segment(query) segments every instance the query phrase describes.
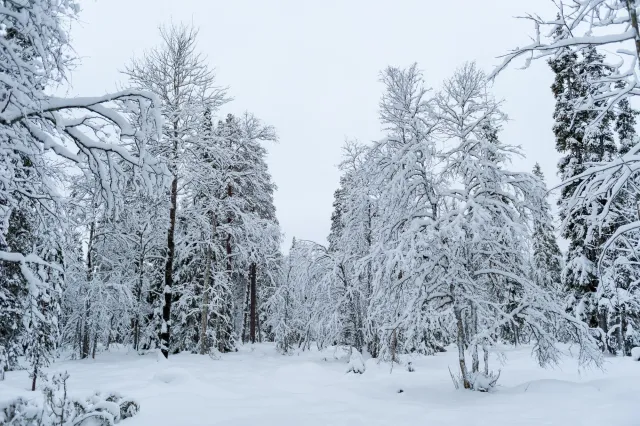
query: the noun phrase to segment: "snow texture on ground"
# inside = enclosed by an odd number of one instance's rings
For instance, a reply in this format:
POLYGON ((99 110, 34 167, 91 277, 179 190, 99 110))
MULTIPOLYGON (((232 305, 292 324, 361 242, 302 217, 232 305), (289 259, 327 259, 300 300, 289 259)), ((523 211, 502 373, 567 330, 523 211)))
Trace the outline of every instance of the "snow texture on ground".
MULTIPOLYGON (((239 352, 224 355, 218 360, 194 354, 173 355, 168 362, 159 362, 155 354, 141 356, 127 350, 99 353, 95 360, 67 361, 55 363, 49 371, 69 371, 69 386, 73 395, 86 396, 95 391, 119 391, 123 396, 135 398, 141 405, 140 414, 121 423, 126 426, 197 425, 271 426, 302 425, 421 425, 508 426, 525 425, 600 426, 605 425, 640 426, 640 364, 629 358, 608 358, 604 370, 581 370, 570 358, 554 369, 540 369, 530 355, 530 347, 506 349, 507 362, 502 366, 497 359, 492 359, 492 369, 503 369, 496 390, 488 394, 454 389, 448 368, 456 372, 456 351, 451 348, 448 352, 429 357, 410 357, 416 372, 408 372, 406 366, 393 366, 367 358, 365 374, 345 374, 350 354, 341 350, 312 351, 286 356, 278 355, 271 344, 240 347, 239 352)), ((26 371, 8 372, 5 382, 0 382, 0 403, 19 396, 38 398, 40 394, 26 391, 30 382, 26 371)))

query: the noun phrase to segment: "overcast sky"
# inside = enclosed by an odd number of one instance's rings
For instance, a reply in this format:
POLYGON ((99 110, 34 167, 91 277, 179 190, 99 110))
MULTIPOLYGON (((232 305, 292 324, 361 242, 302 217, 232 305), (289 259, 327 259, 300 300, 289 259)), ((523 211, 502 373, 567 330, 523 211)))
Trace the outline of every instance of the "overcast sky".
MULTIPOLYGON (((82 62, 73 73, 71 95, 97 95, 120 88, 125 81, 119 72, 130 58, 159 43, 158 25, 172 21, 190 23, 200 28, 199 47, 216 70, 218 83, 229 88, 234 101, 220 113, 250 111, 277 129, 280 143, 268 147, 270 170, 278 188, 275 198, 278 218, 286 238, 286 248, 292 236, 324 243, 329 230, 334 189, 338 186, 341 146, 346 138, 356 138, 365 143, 381 136, 377 107, 382 88, 378 80, 379 72, 388 65, 407 66, 416 61, 423 71, 428 85, 436 89, 463 61, 474 60, 489 72, 500 60, 495 58, 511 48, 527 43, 533 27, 527 22, 513 18, 530 11, 551 17, 554 7, 550 0, 414 0, 284 0, 84 0, 79 22, 73 25, 72 43, 82 62)), ((494 87, 494 95, 505 100, 504 109, 511 119, 501 136, 504 141, 522 146, 527 158, 513 162, 514 170, 530 170, 535 162, 540 162, 550 186, 558 183, 552 126, 553 100, 550 89, 553 75, 542 61, 524 72, 513 67, 499 76, 494 87)))

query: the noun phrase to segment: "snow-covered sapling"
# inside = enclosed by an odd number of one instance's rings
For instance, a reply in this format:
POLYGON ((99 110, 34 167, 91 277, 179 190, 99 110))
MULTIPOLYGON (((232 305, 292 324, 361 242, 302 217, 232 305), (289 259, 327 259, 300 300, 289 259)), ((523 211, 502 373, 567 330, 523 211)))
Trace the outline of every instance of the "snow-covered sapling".
POLYGON ((356 348, 352 348, 351 356, 349 361, 347 373, 354 373, 361 374, 365 372, 365 365, 361 354, 356 348))

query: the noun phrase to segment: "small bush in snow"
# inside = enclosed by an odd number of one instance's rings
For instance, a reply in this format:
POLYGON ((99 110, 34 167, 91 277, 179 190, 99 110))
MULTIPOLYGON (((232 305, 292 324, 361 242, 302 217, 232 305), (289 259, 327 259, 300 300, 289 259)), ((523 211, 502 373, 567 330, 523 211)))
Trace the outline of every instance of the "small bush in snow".
MULTIPOLYGON (((492 372, 487 374, 480 372, 468 372, 468 378, 470 386, 470 390, 473 390, 481 392, 488 392, 495 387, 500 375, 500 370, 496 375, 492 372)), ((464 387, 464 381, 462 375, 456 376, 449 370, 455 388, 459 389, 464 387)))
POLYGON ((640 361, 640 347, 635 347, 631 349, 631 355, 632 359, 636 361, 640 361))
POLYGON ((365 370, 365 366, 364 361, 360 353, 357 349, 353 348, 350 358, 348 366, 347 373, 353 373, 362 374, 365 370))
POLYGON ((500 375, 500 371, 496 374, 492 373, 486 374, 479 372, 469 373, 469 380, 471 385, 471 389, 482 392, 487 392, 494 388, 500 375))
POLYGON ((111 426, 127 418, 133 417, 139 410, 139 404, 132 400, 124 398, 116 393, 103 394, 97 393, 86 399, 69 398, 67 391, 67 381, 69 376, 66 372, 53 376, 52 385, 47 385, 44 389, 44 403, 19 398, 1 409, 0 414, 0 424, 4 425, 19 426, 35 425, 44 426, 87 426, 91 425, 100 426, 111 426))

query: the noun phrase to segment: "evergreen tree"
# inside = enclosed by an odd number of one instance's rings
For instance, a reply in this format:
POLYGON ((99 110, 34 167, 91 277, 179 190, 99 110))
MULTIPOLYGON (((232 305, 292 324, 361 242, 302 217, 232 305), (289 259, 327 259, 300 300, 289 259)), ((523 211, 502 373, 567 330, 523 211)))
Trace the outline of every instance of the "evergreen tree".
POLYGON ((538 285, 550 292, 560 295, 560 290, 562 267, 562 254, 558 245, 553 224, 553 218, 551 212, 551 208, 546 198, 546 187, 544 184, 544 176, 538 163, 536 163, 533 169, 533 175, 539 179, 542 187, 545 191, 544 202, 540 209, 540 214, 533 217, 533 274, 538 285))
POLYGON ((598 203, 577 210, 569 208, 570 200, 580 182, 569 180, 582 173, 592 164, 603 161, 610 161, 617 152, 611 128, 615 117, 609 110, 596 122, 599 112, 595 107, 604 106, 603 102, 597 103, 592 110, 580 107, 580 100, 594 94, 599 88, 596 83, 601 81, 612 71, 604 63, 604 56, 596 51, 595 47, 589 46, 577 52, 569 48, 561 50, 555 59, 548 62, 556 75, 552 88, 556 103, 554 114, 555 123, 553 129, 556 139, 556 148, 563 155, 558 165, 561 180, 570 182, 562 187, 559 203, 560 207, 560 216, 563 221, 563 236, 570 241, 562 277, 565 289, 569 296, 569 307, 594 329, 603 326, 596 295, 599 283, 597 267, 601 244, 606 240, 609 231, 604 229, 594 233, 591 221, 598 212, 598 203))
MULTIPOLYGON (((618 152, 621 154, 626 154, 636 143, 637 136, 635 126, 639 112, 631 107, 630 103, 628 98, 622 98, 616 106, 615 115, 615 130, 618 136, 619 146, 618 152)), ((622 84, 618 83, 615 87, 622 88, 622 84)))

